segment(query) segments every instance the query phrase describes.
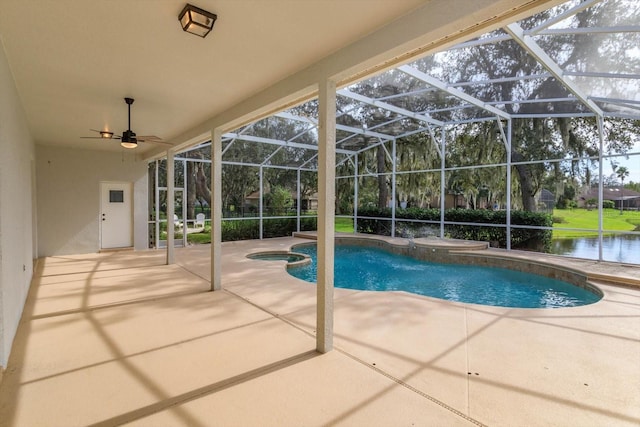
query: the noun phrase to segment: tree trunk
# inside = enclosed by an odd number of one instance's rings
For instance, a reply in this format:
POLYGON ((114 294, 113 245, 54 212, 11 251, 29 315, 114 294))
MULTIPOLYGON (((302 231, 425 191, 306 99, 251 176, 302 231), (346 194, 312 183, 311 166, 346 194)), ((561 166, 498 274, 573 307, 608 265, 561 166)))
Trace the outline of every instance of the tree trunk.
POLYGON ((187 203, 187 219, 195 219, 195 215, 196 189, 196 183, 194 167, 195 163, 193 162, 187 161, 186 167, 187 193, 186 201, 187 203))
MULTIPOLYGON (((536 190, 533 185, 534 180, 528 166, 523 164, 519 164, 514 166, 518 174, 520 184, 523 209, 532 212, 536 211, 535 197, 536 190)), ((512 152, 511 155, 512 161, 519 162, 523 160, 521 155, 516 152, 512 152)))
POLYGON ((210 208, 212 208, 211 203, 211 191, 208 184, 206 174, 205 176, 203 165, 199 164, 196 168, 195 181, 197 195, 206 201, 210 208))
POLYGON ((387 207, 388 191, 386 177, 386 175, 380 175, 386 171, 385 152, 383 145, 379 145, 376 152, 377 163, 378 181, 379 192, 378 196, 378 207, 383 208, 387 207))

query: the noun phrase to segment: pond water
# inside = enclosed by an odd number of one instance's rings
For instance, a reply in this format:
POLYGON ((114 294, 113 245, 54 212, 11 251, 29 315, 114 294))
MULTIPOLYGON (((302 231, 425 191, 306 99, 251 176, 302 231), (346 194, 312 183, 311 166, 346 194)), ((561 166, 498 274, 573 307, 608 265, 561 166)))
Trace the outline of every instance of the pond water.
MULTIPOLYGON (((603 236, 603 260, 609 261, 636 264, 640 264, 640 235, 613 235, 611 236, 603 236)), ((591 238, 557 239, 552 240, 552 248, 551 252, 555 254, 588 259, 598 259, 598 237, 591 238)))

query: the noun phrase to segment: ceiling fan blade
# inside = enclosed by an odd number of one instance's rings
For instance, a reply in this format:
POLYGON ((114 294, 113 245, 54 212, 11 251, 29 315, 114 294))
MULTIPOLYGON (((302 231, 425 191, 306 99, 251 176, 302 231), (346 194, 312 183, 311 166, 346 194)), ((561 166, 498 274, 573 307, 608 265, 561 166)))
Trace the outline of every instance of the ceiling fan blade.
POLYGON ((160 137, 153 135, 143 135, 141 136, 137 136, 137 138, 138 142, 142 142, 158 144, 172 146, 173 144, 163 141, 160 137))
POLYGON ((94 139, 108 141, 118 141, 122 138, 120 137, 114 137, 110 138, 96 137, 82 136, 78 138, 85 139, 94 139))
POLYGON ((156 140, 150 139, 152 140, 146 139, 142 139, 138 138, 138 142, 142 142, 154 144, 170 146, 172 146, 174 145, 170 143, 165 141, 160 140, 156 140))
MULTIPOLYGON (((121 136, 109 131, 102 131, 94 129, 88 129, 101 135, 100 137, 96 137, 94 138, 101 139, 121 139, 121 136), (106 134, 107 136, 102 136, 106 134)), ((93 138, 91 137, 80 137, 83 138, 93 138)))

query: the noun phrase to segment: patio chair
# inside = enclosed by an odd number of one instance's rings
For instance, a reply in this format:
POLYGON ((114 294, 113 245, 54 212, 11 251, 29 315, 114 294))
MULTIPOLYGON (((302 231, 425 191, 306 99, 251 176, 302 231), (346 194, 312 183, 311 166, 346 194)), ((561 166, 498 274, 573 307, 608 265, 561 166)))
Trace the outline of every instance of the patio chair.
POLYGON ((195 226, 194 224, 195 228, 201 227, 202 228, 206 227, 205 226, 205 215, 202 213, 200 213, 196 215, 195 226))

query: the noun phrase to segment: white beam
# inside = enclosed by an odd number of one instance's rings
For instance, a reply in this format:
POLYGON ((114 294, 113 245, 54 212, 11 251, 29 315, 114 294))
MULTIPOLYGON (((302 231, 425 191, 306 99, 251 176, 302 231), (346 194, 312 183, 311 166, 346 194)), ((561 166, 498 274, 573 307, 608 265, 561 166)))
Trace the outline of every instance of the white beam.
MULTIPOLYGON (((318 155, 317 153, 314 155, 299 166, 298 169, 303 169, 305 166, 319 156, 318 155)), ((346 155, 349 156, 349 154, 346 155)))
POLYGON ((573 82, 564 78, 564 72, 556 62, 534 41, 532 37, 524 34, 524 29, 517 23, 507 25, 504 29, 513 37, 513 39, 521 46, 541 64, 545 68, 564 86, 580 100, 585 105, 598 116, 603 116, 604 112, 573 82))
POLYGON ((373 106, 421 121, 439 126, 442 126, 444 123, 427 115, 418 113, 399 107, 393 105, 386 102, 374 99, 363 95, 357 94, 346 89, 342 89, 338 91, 338 95, 339 95, 373 106))
POLYGON ((509 114, 478 99, 469 95, 461 90, 453 87, 408 65, 399 66, 398 69, 411 76, 426 83, 462 100, 492 113, 492 114, 506 119, 510 118, 509 114))
POLYGON ((640 115, 627 114, 623 113, 606 113, 606 117, 613 118, 623 119, 634 120, 640 120, 640 115))
MULTIPOLYGON (((604 138, 604 121, 602 116, 597 118, 597 126, 599 143, 598 158, 598 232, 598 249, 599 251, 598 260, 603 262, 603 230, 604 226, 603 203, 604 183, 603 176, 603 168, 604 138)), ((620 204, 623 204, 622 200, 620 204)))
MULTIPOLYGON (((552 76, 548 73, 543 73, 539 74, 535 74, 519 76, 497 78, 480 80, 468 81, 462 81, 450 84, 451 87, 475 86, 480 85, 518 81, 531 80, 546 78, 552 76)), ((511 37, 504 36, 508 39, 511 37)))
MULTIPOLYGON (((293 142, 289 142, 268 138, 260 137, 249 135, 244 135, 233 133, 225 133, 223 137, 231 137, 239 140, 243 140, 251 142, 255 142, 281 146, 287 146, 295 148, 299 148, 308 149, 316 151, 319 149, 318 146, 307 144, 293 142)), ((348 155, 353 154, 353 151, 346 150, 342 149, 337 149, 335 152, 348 155)), ((386 138, 390 139, 389 137, 386 138)))
MULTIPOLYGON (((239 162, 231 161, 222 161, 222 165, 226 165, 245 166, 259 168, 261 167, 271 169, 295 170, 302 170, 312 172, 316 172, 316 169, 306 168, 302 166, 290 166, 268 165, 264 165, 256 163, 239 162)), ((203 162, 208 162, 205 160, 200 160, 203 162)))
POLYGON ((217 291, 222 289, 221 252, 221 245, 222 239, 221 232, 222 210, 222 186, 221 182, 222 172, 222 135, 220 129, 213 129, 212 133, 211 156, 211 212, 211 291, 217 291))
MULTIPOLYGON (((507 202, 506 211, 506 248, 509 252, 511 249, 511 218, 512 202, 511 198, 512 190, 512 140, 513 133, 512 120, 507 120, 507 132, 505 141, 506 149, 506 164, 507 162, 506 175, 507 186, 506 195, 506 204, 507 202)), ((501 124, 500 126, 502 135, 505 136, 501 124)))
MULTIPOLYGON (((339 130, 356 134, 377 138, 383 140, 390 141, 395 138, 391 136, 377 132, 366 129, 363 129, 350 126, 342 125, 336 125, 336 129, 339 130)), ((349 139, 346 138, 342 140, 349 139)))
POLYGON ((268 156, 265 158, 261 164, 261 166, 264 165, 268 165, 268 162, 282 149, 284 145, 282 145, 280 146, 268 156))
MULTIPOLYGON (((393 140, 393 137, 388 135, 372 131, 350 126, 336 124, 336 129, 339 130, 355 134, 369 136, 389 140, 393 140)), ((313 123, 317 128, 317 122, 309 117, 298 116, 287 112, 280 112, 274 115, 285 119, 301 121, 307 123, 313 123)))
POLYGON ((453 46, 447 50, 463 49, 471 47, 475 47, 499 42, 509 40, 509 35, 498 35, 496 36, 479 38, 465 42, 460 43, 453 46))
POLYGON ((564 20, 603 0, 583 0, 576 6, 567 10, 560 14, 544 22, 529 31, 534 34, 555 24, 564 20))
MULTIPOLYGON (((561 113, 549 114, 545 113, 533 114, 514 114, 511 116, 515 119, 516 118, 524 119, 535 118, 551 118, 549 117, 558 118, 568 118, 589 117, 593 117, 598 115, 596 113, 588 112, 584 112, 582 113, 561 113)), ((604 114, 608 116, 611 116, 611 114, 604 114)))
POLYGON ((564 71, 564 75, 570 76, 574 76, 594 78, 607 78, 627 79, 631 79, 635 80, 640 79, 640 74, 626 73, 601 72, 580 72, 564 71))
POLYGON ((335 122, 336 100, 336 85, 334 81, 325 80, 319 84, 319 155, 318 178, 318 196, 319 202, 318 213, 317 256, 317 295, 316 348, 318 352, 325 353, 333 349, 333 307, 334 273, 335 189, 335 122))
MULTIPOLYGON (((634 25, 628 25, 626 26, 604 27, 590 27, 570 28, 548 29, 535 32, 535 35, 552 35, 595 34, 608 34, 631 33, 636 33, 640 32, 640 26, 634 25)), ((525 35, 530 35, 531 31, 525 31, 525 35)))
POLYGON ((167 241, 166 264, 170 265, 174 263, 174 232, 175 226, 174 222, 175 206, 175 172, 174 151, 170 149, 167 152, 167 219, 167 241))
POLYGON ((440 230, 440 238, 444 239, 444 234, 445 232, 444 227, 445 217, 446 195, 446 183, 445 185, 446 176, 445 172, 446 166, 446 130, 444 126, 441 129, 441 141, 440 152, 445 155, 441 155, 440 162, 440 230))

